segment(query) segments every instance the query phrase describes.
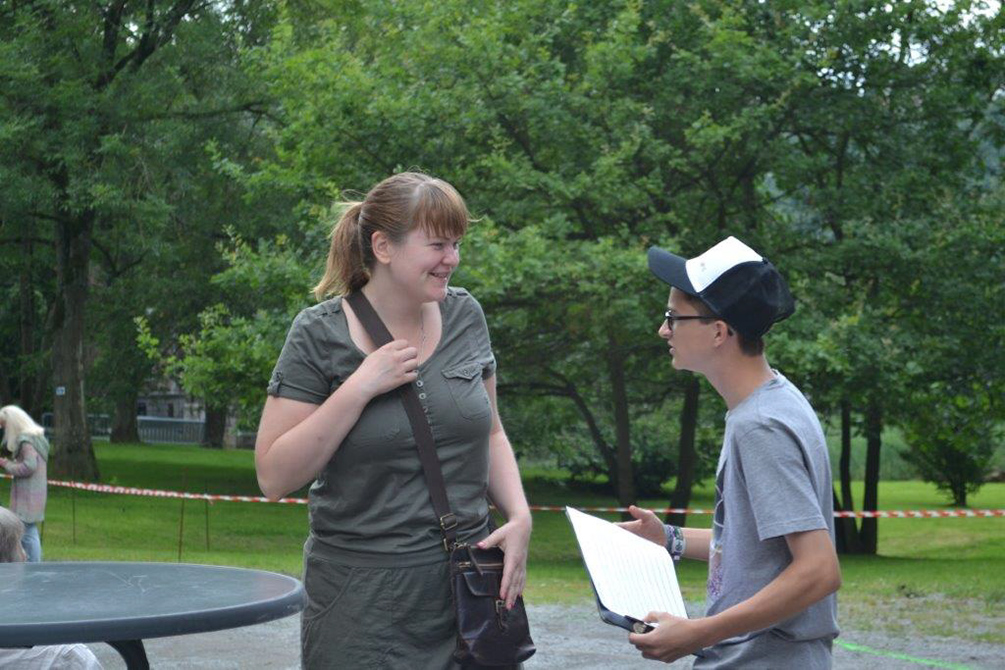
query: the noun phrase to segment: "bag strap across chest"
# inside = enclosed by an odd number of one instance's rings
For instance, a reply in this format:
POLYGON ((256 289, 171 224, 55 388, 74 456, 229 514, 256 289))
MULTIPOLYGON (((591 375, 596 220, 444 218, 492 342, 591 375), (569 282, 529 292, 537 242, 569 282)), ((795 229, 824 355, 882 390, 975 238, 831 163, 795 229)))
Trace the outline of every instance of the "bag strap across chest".
MULTIPOLYGON (((409 383, 401 386, 395 390, 399 395, 410 423, 416 443, 419 457, 426 481, 434 511, 437 517, 443 540, 444 549, 449 553, 456 543, 457 518, 451 511, 441 467, 436 451, 434 438, 422 405, 413 385, 409 383)), ((351 307, 376 347, 379 348, 393 341, 393 337, 362 291, 356 290, 344 299, 351 307)))

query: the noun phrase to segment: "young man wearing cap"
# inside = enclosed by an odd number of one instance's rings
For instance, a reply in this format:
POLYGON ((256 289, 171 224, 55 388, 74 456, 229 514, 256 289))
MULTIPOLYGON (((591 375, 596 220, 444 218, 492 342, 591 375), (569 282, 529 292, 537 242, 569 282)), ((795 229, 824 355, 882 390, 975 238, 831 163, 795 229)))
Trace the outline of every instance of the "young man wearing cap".
POLYGON ((666 527, 653 512, 631 507, 635 520, 622 526, 667 548, 676 561, 683 557, 709 561, 706 618, 690 620, 653 612, 646 619, 659 622, 654 631, 628 637, 645 657, 668 662, 699 651, 694 668, 830 668, 832 640, 838 635, 835 592, 840 585, 840 572, 833 541, 832 484, 828 453, 821 426, 810 404, 793 384, 767 364, 762 337, 772 325, 794 313, 794 301, 784 280, 772 264, 732 236, 690 261, 653 246, 647 255, 651 272, 671 286, 667 313, 658 334, 667 341, 674 368, 703 374, 727 403, 725 434, 717 469, 713 529, 666 527))

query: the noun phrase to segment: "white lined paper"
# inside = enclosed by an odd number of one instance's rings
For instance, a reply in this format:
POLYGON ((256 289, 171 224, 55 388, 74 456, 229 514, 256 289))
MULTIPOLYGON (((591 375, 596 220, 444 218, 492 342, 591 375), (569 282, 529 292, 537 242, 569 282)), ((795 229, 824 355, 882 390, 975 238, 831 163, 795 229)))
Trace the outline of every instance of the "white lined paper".
POLYGON ((566 507, 566 513, 573 527, 587 569, 602 606, 615 613, 643 620, 649 612, 666 612, 681 617, 687 617, 672 559, 666 549, 602 519, 584 513, 572 507, 566 507))

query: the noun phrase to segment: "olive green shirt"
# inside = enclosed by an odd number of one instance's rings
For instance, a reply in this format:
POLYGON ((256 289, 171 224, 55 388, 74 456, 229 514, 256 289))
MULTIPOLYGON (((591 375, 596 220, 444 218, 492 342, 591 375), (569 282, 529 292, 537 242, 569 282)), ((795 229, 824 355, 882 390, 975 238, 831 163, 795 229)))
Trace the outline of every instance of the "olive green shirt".
MULTIPOLYGON (((394 391, 372 399, 309 490, 310 550, 323 552, 343 563, 364 566, 396 566, 419 565, 447 559, 421 466, 412 430, 398 394, 394 391)), ((496 365, 483 312, 477 301, 464 289, 450 288, 440 306, 443 334, 433 354, 418 367, 419 380, 413 382, 431 427, 446 484, 451 509, 458 518, 458 540, 467 541, 487 536, 488 441, 492 423, 491 405, 482 379, 492 376, 496 365)), ((294 320, 266 391, 272 395, 320 405, 357 369, 366 356, 351 340, 341 298, 335 298, 303 310, 294 320)))

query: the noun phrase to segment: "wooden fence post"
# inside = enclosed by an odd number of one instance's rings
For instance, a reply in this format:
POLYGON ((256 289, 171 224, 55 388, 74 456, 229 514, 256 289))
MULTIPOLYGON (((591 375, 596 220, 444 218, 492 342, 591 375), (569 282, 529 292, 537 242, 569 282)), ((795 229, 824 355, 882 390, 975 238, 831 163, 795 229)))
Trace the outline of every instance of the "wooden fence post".
POLYGON ((208 495, 208 484, 204 482, 204 492, 207 496, 204 500, 205 504, 205 527, 206 549, 207 553, 210 549, 210 536, 209 515, 210 503, 208 495))
MULTIPOLYGON (((178 549, 178 562, 180 563, 182 559, 183 538, 184 526, 185 504, 185 497, 181 497, 181 504, 179 526, 178 549)), ((185 492, 187 476, 187 469, 183 471, 182 485, 181 488, 183 493, 185 492)))

